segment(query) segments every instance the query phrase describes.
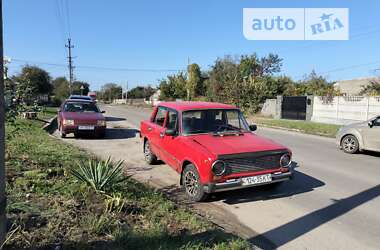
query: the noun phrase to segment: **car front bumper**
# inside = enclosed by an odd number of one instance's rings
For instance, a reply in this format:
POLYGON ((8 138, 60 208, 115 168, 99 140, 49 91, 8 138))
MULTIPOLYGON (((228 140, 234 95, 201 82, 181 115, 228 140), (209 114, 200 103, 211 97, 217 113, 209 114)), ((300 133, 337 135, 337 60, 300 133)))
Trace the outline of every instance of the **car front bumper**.
MULTIPOLYGON (((99 134, 105 132, 106 128, 106 126, 94 126, 94 129, 92 130, 80 130, 79 131, 78 126, 74 125, 75 126, 64 126, 63 129, 62 129, 65 134, 75 133, 82 134, 99 134)), ((93 126, 92 124, 91 126, 93 126)))
POLYGON ((287 181, 291 179, 293 175, 291 171, 288 172, 275 174, 271 174, 272 180, 271 182, 262 183, 258 184, 247 185, 243 185, 242 179, 240 178, 233 181, 228 182, 216 183, 210 183, 203 185, 204 191, 207 193, 211 193, 225 191, 238 189, 249 188, 249 187, 265 185, 278 182, 287 181))

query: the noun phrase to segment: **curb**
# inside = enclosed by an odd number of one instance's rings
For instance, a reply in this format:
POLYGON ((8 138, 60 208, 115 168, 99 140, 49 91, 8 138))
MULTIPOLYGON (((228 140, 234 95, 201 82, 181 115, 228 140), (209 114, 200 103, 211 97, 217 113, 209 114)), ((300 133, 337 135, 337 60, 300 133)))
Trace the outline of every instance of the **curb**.
POLYGON ((328 135, 329 134, 317 133, 313 134, 304 132, 304 131, 297 129, 281 127, 277 126, 267 125, 259 123, 256 124, 259 125, 263 127, 276 129, 281 130, 287 131, 294 132, 305 135, 310 135, 319 136, 327 138, 335 138, 328 135))

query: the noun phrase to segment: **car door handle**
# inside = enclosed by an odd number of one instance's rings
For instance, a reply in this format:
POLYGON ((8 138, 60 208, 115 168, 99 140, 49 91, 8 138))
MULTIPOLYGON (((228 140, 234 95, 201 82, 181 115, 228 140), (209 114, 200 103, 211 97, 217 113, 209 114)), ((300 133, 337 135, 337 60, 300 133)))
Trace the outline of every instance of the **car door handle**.
POLYGON ((147 127, 148 131, 152 131, 152 127, 148 127, 148 129, 147 127))
POLYGON ((165 134, 164 132, 160 132, 160 138, 163 138, 165 134))

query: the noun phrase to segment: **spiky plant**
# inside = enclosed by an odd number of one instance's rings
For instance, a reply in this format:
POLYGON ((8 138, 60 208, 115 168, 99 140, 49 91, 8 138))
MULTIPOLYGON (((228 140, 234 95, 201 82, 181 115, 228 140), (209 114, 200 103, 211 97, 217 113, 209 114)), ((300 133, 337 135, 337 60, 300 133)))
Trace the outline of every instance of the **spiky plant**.
POLYGON ((119 185, 126 181, 128 178, 123 172, 123 161, 119 161, 115 163, 112 162, 110 156, 106 161, 102 160, 90 160, 87 162, 79 162, 76 167, 69 168, 69 170, 74 177, 92 187, 95 191, 100 192, 105 192, 109 191, 116 190, 119 185))

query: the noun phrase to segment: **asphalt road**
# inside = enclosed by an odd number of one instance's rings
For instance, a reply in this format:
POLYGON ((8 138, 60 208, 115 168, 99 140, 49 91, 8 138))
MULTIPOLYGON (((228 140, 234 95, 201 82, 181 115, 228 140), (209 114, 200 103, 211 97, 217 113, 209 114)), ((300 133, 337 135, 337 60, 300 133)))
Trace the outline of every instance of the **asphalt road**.
MULTIPOLYGON (((200 209, 211 215, 218 214, 227 223, 240 222, 243 226, 245 232, 240 232, 262 248, 301 249, 380 249, 380 154, 371 153, 351 155, 346 154, 338 150, 333 139, 259 127, 257 134, 267 137, 291 148, 294 154, 293 159, 296 163, 294 180, 282 184, 273 191, 260 187, 215 194, 208 203, 200 205, 200 209)), ((115 159, 123 159, 127 163, 129 172, 133 174, 135 178, 166 190, 176 190, 178 183, 178 175, 166 165, 147 166, 143 161, 142 148, 137 131, 140 121, 149 117, 151 110, 124 106, 108 106, 102 107, 107 111, 109 129, 106 139, 101 140, 85 139, 67 139, 66 141, 84 148, 104 157, 110 155, 115 159)))

